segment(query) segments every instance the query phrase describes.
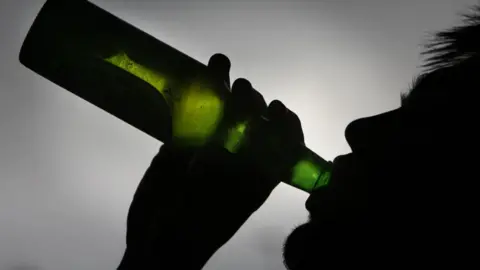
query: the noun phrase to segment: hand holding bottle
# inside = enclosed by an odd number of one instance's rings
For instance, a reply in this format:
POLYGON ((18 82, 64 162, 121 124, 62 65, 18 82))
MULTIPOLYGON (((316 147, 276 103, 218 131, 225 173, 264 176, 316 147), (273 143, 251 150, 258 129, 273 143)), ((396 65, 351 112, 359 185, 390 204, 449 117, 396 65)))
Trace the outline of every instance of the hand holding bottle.
MULTIPOLYGON (((127 248, 120 269, 138 269, 158 265, 180 269, 201 269, 215 251, 228 241, 243 224, 265 201, 272 191, 281 180, 281 172, 277 172, 277 177, 272 177, 272 173, 260 169, 264 164, 258 164, 262 159, 251 158, 255 153, 254 149, 247 149, 234 154, 219 146, 213 144, 200 148, 179 148, 165 144, 154 159, 140 183, 129 210, 127 228, 127 248)), ((232 86, 232 100, 230 106, 238 117, 268 116, 269 121, 259 128, 258 132, 275 132, 283 145, 303 143, 303 133, 297 116, 286 108, 281 102, 273 101, 268 108, 261 94, 254 90, 246 79, 237 79, 232 86)), ((209 67, 219 79, 229 83, 229 61, 225 56, 215 55, 210 60, 209 67)), ((269 137, 252 135, 250 148, 266 148, 257 151, 268 155, 268 143, 262 139, 269 137)))

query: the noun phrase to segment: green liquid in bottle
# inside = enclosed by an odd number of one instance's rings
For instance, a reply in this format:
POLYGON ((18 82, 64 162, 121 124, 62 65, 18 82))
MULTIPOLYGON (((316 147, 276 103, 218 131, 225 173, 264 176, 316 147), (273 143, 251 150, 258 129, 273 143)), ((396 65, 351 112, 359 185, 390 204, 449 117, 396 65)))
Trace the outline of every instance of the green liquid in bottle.
POLYGON ((156 89, 166 100, 172 115, 172 136, 177 139, 180 139, 190 146, 199 146, 204 145, 207 141, 215 132, 223 115, 224 103, 220 96, 206 84, 199 80, 190 82, 180 86, 177 82, 175 87, 169 87, 169 83, 173 80, 159 72, 149 69, 132 60, 126 53, 123 52, 109 57, 103 60, 124 70, 148 83, 156 89))
MULTIPOLYGON (((233 123, 225 123, 226 101, 229 96, 228 88, 220 83, 213 81, 206 66, 85 0, 47 0, 27 35, 20 54, 20 62, 32 70, 69 91, 163 142, 189 146, 202 146, 221 135, 222 146, 232 153, 239 151, 248 139, 249 130, 255 125, 247 119, 233 123)), ((304 146, 299 145, 291 168, 286 168, 292 175, 284 182, 305 191, 309 192, 327 184, 330 177, 331 163, 324 160, 304 146)), ((271 168, 285 165, 280 164, 270 164, 271 168)), ((292 153, 282 153, 280 146, 278 152, 286 156, 292 153)))

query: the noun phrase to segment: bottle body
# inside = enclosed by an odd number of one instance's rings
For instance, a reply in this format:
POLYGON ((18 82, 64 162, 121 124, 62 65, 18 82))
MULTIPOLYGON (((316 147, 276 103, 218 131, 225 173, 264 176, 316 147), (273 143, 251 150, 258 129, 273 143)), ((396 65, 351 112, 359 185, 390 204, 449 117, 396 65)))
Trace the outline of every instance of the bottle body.
MULTIPOLYGON (((48 0, 37 17, 26 38, 20 54, 21 63, 44 77, 91 103, 165 143, 174 143, 187 146, 202 146, 221 134, 220 143, 233 154, 243 145, 253 125, 248 120, 232 123, 225 123, 225 109, 229 95, 228 87, 220 82, 214 80, 205 65, 147 34, 89 2, 85 0, 48 0)), ((330 175, 330 164, 304 146, 299 146, 294 162, 288 170, 291 174, 285 182, 308 192, 327 183, 330 175)))
POLYGON ((213 77, 204 66, 192 71, 191 76, 182 76, 184 73, 176 74, 168 70, 161 70, 148 67, 134 60, 126 52, 122 51, 118 53, 103 59, 106 62, 125 71, 149 84, 157 91, 161 94, 167 106, 168 114, 171 116, 170 137, 163 140, 164 142, 169 140, 173 143, 185 146, 201 146, 206 144, 213 137, 219 126, 223 118, 225 111, 225 102, 228 97, 228 88, 220 82, 216 82, 211 78, 213 77))
MULTIPOLYGON (((163 142, 171 141, 174 126, 181 131, 181 123, 173 124, 172 113, 192 103, 192 99, 186 100, 182 91, 193 91, 197 96, 200 90, 218 90, 215 96, 223 98, 228 90, 206 86, 207 71, 204 65, 103 10, 88 1, 80 0, 50 0, 45 3, 30 30, 23 44, 20 56, 22 64, 71 92, 163 142)), ((193 126, 199 128, 197 133, 208 133, 200 122, 193 126)), ((221 106, 215 110, 210 107, 212 114, 220 114, 221 106)), ((189 118, 184 114, 180 114, 185 120, 198 118, 189 118)), ((207 110, 198 110, 199 116, 207 110)), ((195 133, 195 131, 185 130, 185 133, 195 133)), ((185 111, 192 112, 191 108, 185 111)))

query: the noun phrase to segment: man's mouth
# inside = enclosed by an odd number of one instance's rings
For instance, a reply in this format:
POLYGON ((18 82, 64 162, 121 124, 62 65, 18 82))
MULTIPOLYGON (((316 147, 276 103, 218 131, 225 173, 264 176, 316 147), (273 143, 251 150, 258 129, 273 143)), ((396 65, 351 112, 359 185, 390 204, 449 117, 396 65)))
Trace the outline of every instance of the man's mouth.
POLYGON ((315 212, 318 212, 324 203, 328 202, 325 200, 333 200, 334 192, 330 192, 337 181, 346 181, 342 178, 348 177, 347 173, 352 169, 351 166, 353 158, 353 155, 351 154, 341 155, 337 157, 333 160, 333 164, 332 173, 329 185, 320 188, 312 192, 305 204, 306 208, 310 213, 311 217, 315 217, 315 212))

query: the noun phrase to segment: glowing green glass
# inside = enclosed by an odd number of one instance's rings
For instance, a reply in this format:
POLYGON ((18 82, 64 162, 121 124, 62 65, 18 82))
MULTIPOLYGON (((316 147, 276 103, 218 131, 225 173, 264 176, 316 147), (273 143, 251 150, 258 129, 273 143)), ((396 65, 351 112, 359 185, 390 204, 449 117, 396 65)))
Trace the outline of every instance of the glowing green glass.
POLYGON ((318 164, 312 162, 308 160, 300 160, 294 167, 292 171, 292 175, 291 184, 303 190, 307 191, 311 191, 323 186, 327 185, 330 178, 330 172, 326 170, 318 164))
POLYGON ((228 151, 232 153, 236 153, 242 145, 242 141, 243 142, 246 135, 245 133, 247 126, 247 122, 243 122, 239 123, 228 131, 227 139, 226 140, 224 146, 228 151))
POLYGON ((125 53, 120 53, 104 59, 108 62, 136 76, 151 85, 160 92, 169 103, 171 107, 172 119, 172 127, 173 137, 177 138, 190 145, 199 146, 204 144, 214 133, 223 115, 224 103, 214 91, 210 89, 200 82, 193 82, 184 87, 169 88, 169 91, 173 91, 176 93, 167 93, 166 90, 168 83, 167 77, 134 61, 125 53), (176 99, 171 97, 176 95, 176 99))
POLYGON ((114 55, 104 60, 132 74, 153 86, 156 89, 163 95, 164 94, 164 90, 166 83, 166 78, 158 73, 143 66, 130 59, 126 53, 121 53, 114 55))

